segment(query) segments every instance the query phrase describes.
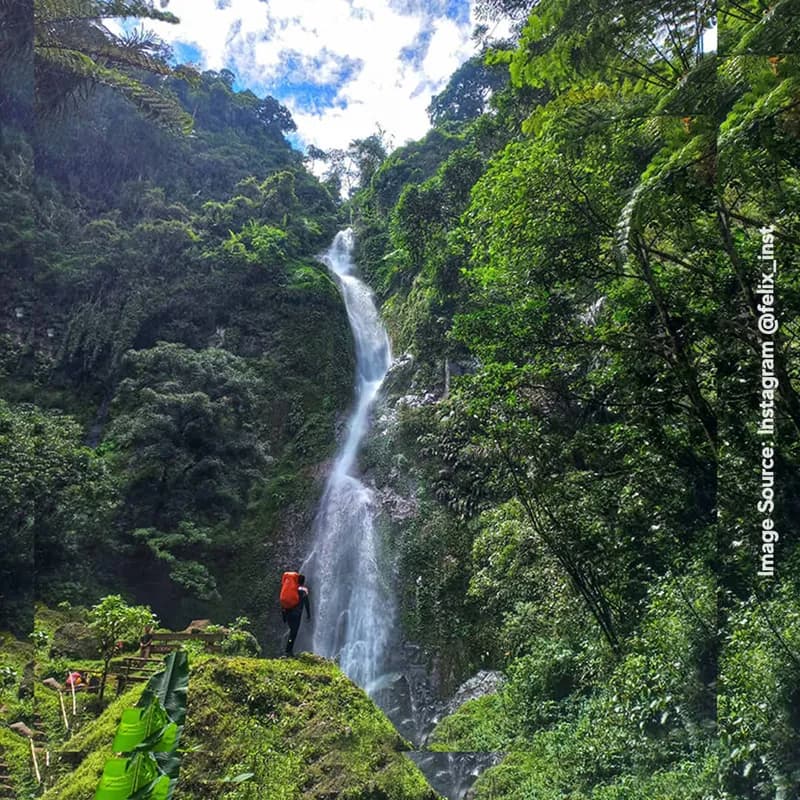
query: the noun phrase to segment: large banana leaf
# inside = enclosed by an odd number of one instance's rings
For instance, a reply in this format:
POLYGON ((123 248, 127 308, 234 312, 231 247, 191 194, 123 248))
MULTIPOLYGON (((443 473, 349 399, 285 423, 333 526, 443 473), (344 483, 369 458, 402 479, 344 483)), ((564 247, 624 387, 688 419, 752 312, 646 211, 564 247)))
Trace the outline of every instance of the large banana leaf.
POLYGON ((106 762, 99 786, 93 800, 127 800, 145 788, 149 789, 151 793, 141 796, 158 800, 167 800, 170 788, 170 778, 161 774, 155 759, 150 753, 138 753, 130 758, 111 759, 106 762))
POLYGON ((130 796, 129 800, 168 800, 171 796, 174 785, 167 776, 162 775, 151 783, 143 787, 130 796))
POLYGON ((188 659, 186 653, 178 651, 166 656, 164 670, 151 677, 136 707, 124 711, 113 744, 114 752, 131 753, 129 758, 117 758, 107 761, 94 800, 169 800, 178 776, 180 757, 177 751, 177 743, 185 720, 188 683, 188 659))
POLYGON ((186 701, 189 676, 188 657, 184 651, 176 651, 165 657, 165 669, 151 677, 137 705, 139 707, 148 707, 152 701, 153 697, 157 698, 170 720, 180 726, 184 725, 186 710, 186 701))
POLYGON ((156 753, 175 749, 180 726, 168 719, 166 712, 155 697, 147 708, 131 708, 124 711, 113 742, 112 748, 115 753, 131 753, 140 749, 156 753))

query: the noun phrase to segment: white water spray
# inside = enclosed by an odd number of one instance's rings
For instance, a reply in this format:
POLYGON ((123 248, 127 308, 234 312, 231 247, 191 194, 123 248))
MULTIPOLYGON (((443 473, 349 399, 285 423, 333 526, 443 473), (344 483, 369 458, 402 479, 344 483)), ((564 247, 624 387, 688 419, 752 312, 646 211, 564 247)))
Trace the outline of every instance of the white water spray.
POLYGON ((369 411, 391 363, 390 342, 381 322, 371 290, 354 274, 352 229, 337 234, 331 246, 321 258, 338 280, 355 342, 357 365, 355 406, 349 418, 347 436, 337 456, 321 500, 314 526, 313 549, 303 566, 312 590, 315 613, 312 648, 317 654, 337 659, 344 672, 367 691, 380 676, 394 619, 394 605, 390 588, 382 581, 379 546, 374 525, 373 492, 352 473, 358 449, 368 429, 369 411))

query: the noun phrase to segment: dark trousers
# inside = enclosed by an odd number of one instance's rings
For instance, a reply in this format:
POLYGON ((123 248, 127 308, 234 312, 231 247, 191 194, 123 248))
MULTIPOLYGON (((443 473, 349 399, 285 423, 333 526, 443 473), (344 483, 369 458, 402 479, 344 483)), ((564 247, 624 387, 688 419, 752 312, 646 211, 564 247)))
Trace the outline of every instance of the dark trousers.
POLYGON ((295 608, 284 612, 284 620, 289 627, 289 636, 286 647, 286 655, 293 655, 293 648, 300 626, 302 615, 302 607, 299 606, 295 608))

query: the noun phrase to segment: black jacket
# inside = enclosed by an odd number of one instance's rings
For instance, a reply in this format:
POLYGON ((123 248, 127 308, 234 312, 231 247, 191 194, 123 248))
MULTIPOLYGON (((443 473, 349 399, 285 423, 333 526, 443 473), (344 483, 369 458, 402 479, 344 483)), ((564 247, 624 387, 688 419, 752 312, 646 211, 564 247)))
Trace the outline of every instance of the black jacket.
POLYGON ((301 616, 304 608, 305 608, 308 620, 311 616, 310 611, 309 594, 308 588, 304 586, 299 586, 298 591, 300 598, 299 604, 290 609, 288 609, 283 612, 284 618, 290 615, 294 616, 295 615, 301 616))

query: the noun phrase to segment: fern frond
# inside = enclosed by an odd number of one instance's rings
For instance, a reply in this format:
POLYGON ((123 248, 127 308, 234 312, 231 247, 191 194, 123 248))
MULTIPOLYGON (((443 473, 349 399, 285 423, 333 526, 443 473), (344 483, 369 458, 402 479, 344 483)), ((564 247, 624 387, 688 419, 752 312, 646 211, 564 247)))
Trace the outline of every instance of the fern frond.
POLYGON ((136 106, 143 115, 169 130, 188 135, 192 131, 194 123, 192 116, 185 112, 178 102, 117 70, 99 67, 98 82, 117 90, 136 106))
MULTIPOLYGON (((68 74, 78 81, 94 85, 106 85, 118 91, 134 104, 143 115, 165 128, 176 132, 189 133, 194 125, 191 116, 185 112, 175 100, 130 77, 119 70, 101 65, 83 52, 62 48, 45 47, 36 49, 36 57, 42 62, 37 69, 47 68, 68 74)), ((44 113, 51 109, 43 108, 40 102, 39 110, 44 113)), ((70 94, 78 88, 74 85, 70 89, 70 94)), ((40 99, 44 96, 40 89, 40 99)))
POLYGON ((174 14, 154 8, 152 3, 141 0, 34 0, 34 14, 38 24, 93 20, 100 20, 106 18, 143 18, 175 24, 180 20, 174 14))
POLYGON ((103 19, 115 17, 135 17, 175 23, 178 17, 153 7, 153 0, 34 0, 34 57, 37 109, 42 114, 51 114, 64 108, 67 100, 100 84, 109 86, 125 96, 146 116, 167 129, 188 132, 192 129, 192 119, 173 98, 142 83, 127 72, 135 70, 163 76, 174 74, 164 58, 165 47, 156 36, 141 29, 118 37, 104 26, 103 19))
POLYGON ((693 136, 680 147, 668 146, 653 158, 631 195, 617 223, 616 238, 616 248, 618 257, 622 262, 626 258, 632 233, 642 228, 645 223, 648 206, 654 195, 663 189, 674 176, 699 165, 713 163, 716 150, 716 145, 713 125, 708 130, 693 136))
POLYGON ((757 54, 765 56, 778 56, 798 52, 800 48, 800 26, 796 23, 800 15, 800 0, 779 0, 761 19, 746 32, 733 50, 733 54, 757 54))
POLYGON ((733 108, 726 119, 720 127, 719 136, 719 150, 721 156, 727 155, 727 151, 748 137, 750 133, 764 123, 794 109, 800 108, 800 78, 793 77, 783 80, 771 91, 757 96, 751 93, 745 95, 733 108))
POLYGON ((90 48, 86 48, 86 52, 95 60, 106 65, 115 65, 137 69, 141 69, 154 74, 165 75, 171 74, 171 69, 162 59, 152 54, 149 42, 143 44, 135 38, 121 39, 106 40, 90 48))

